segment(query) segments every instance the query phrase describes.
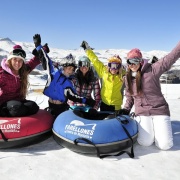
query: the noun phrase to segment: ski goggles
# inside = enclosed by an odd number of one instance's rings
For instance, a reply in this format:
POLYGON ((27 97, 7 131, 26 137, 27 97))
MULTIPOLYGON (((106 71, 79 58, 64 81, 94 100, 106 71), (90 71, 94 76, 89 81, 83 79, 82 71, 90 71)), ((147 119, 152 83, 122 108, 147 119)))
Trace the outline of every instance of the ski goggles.
POLYGON ((110 62, 112 63, 108 63, 108 67, 111 69, 118 70, 121 66, 122 65, 118 63, 114 63, 110 62))
POLYGON ((139 64, 142 60, 143 59, 134 58, 132 59, 128 59, 127 62, 128 65, 134 65, 132 64, 136 65, 139 64))
POLYGON ((78 67, 88 67, 89 68, 90 67, 90 63, 86 61, 79 61, 78 63, 78 67))
POLYGON ((14 49, 11 53, 11 54, 16 56, 20 56, 25 59, 26 58, 26 54, 24 50, 20 49, 14 49))

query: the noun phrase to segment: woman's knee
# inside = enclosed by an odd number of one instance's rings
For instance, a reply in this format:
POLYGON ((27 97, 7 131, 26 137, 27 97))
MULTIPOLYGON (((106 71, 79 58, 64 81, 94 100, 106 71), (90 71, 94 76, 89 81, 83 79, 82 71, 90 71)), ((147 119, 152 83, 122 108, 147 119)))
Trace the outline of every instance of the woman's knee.
POLYGON ((12 100, 10 101, 8 101, 7 104, 7 109, 9 113, 9 116, 13 117, 24 116, 27 114, 28 110, 20 101, 12 100))
POLYGON ((151 146, 154 142, 154 138, 150 137, 148 138, 144 138, 138 137, 137 140, 138 143, 143 146, 151 146))
POLYGON ((167 142, 163 142, 159 143, 155 142, 155 144, 159 149, 163 150, 167 150, 173 147, 173 139, 169 139, 167 142))

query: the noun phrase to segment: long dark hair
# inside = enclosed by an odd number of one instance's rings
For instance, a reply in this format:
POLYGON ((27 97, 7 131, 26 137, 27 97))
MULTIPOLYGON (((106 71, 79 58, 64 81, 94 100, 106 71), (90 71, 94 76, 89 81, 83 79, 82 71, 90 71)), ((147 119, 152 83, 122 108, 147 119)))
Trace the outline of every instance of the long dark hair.
POLYGON ((85 75, 84 77, 83 74, 80 70, 81 69, 77 69, 76 73, 75 74, 76 79, 77 78, 81 88, 84 84, 88 86, 89 86, 89 84, 95 80, 95 78, 93 70, 90 68, 85 75))
MULTIPOLYGON (((25 98, 28 91, 29 82, 28 81, 28 75, 29 73, 26 66, 24 62, 23 63, 23 64, 21 68, 19 69, 19 73, 21 84, 20 93, 23 97, 24 98, 25 98)), ((11 62, 11 60, 8 61, 10 69, 13 69, 11 62)))
MULTIPOLYGON (((142 93, 142 85, 141 80, 142 82, 141 77, 141 66, 140 68, 137 72, 136 77, 136 86, 137 92, 138 94, 142 93)), ((131 95, 133 94, 132 83, 132 79, 135 77, 132 77, 132 72, 129 67, 127 70, 126 76, 127 78, 128 88, 129 86, 129 91, 131 95)))

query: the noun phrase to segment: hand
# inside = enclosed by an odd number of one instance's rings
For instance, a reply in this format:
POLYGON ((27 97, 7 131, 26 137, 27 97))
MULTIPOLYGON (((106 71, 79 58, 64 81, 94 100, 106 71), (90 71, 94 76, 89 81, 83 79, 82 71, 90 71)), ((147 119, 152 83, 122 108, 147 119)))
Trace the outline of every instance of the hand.
POLYGON ((129 115, 130 111, 126 109, 120 109, 119 111, 119 115, 129 115))
POLYGON ((36 48, 37 47, 40 45, 41 45, 41 38, 40 34, 36 34, 33 36, 33 40, 36 48))
POLYGON ((97 111, 96 109, 90 108, 88 112, 88 114, 92 116, 96 116, 98 112, 97 111))
POLYGON ((83 41, 80 46, 81 47, 85 50, 90 49, 91 49, 91 48, 86 41, 83 41))
POLYGON ((95 105, 96 101, 90 98, 88 98, 90 99, 86 98, 85 104, 90 106, 93 107, 95 105))
POLYGON ((47 43, 43 46, 44 51, 47 53, 51 52, 50 51, 50 50, 47 43))

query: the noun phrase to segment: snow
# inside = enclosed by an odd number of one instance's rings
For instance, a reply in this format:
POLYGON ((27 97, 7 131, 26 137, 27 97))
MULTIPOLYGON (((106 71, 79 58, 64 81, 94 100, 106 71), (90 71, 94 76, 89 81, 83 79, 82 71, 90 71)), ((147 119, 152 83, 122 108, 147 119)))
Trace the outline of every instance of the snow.
MULTIPOLYGON (((171 112, 172 123, 174 142, 173 148, 167 151, 160 150, 154 145, 146 148, 135 143, 134 148, 135 158, 131 159, 128 155, 124 154, 118 157, 113 156, 101 159, 97 157, 78 154, 57 144, 52 137, 40 143, 21 148, 0 150, 0 157, 1 161, 0 166, 0 175, 1 179, 16 180, 16 179, 37 180, 41 180, 72 179, 76 180, 83 179, 94 180, 98 179, 102 180, 117 179, 132 180, 130 179, 139 180, 144 179, 148 180, 153 179, 160 179, 167 180, 171 179, 176 180, 180 180, 179 162, 180 164, 180 116, 179 112, 180 100, 178 94, 180 91, 180 86, 177 84, 162 84, 162 90, 169 104, 171 112)), ((34 92, 30 92, 27 99, 35 100, 41 108, 47 107, 48 98, 41 93, 34 92)))
MULTIPOLYGON (((154 145, 147 147, 140 146, 137 142, 134 146, 135 159, 131 159, 128 155, 124 154, 117 157, 113 156, 102 159, 97 157, 78 154, 66 148, 64 148, 57 144, 52 137, 51 137, 40 143, 21 148, 7 149, 0 149, 0 179, 17 180, 21 179, 30 180, 55 180, 60 179, 67 180, 71 179, 76 180, 82 179, 93 180, 113 180, 117 179, 128 180, 153 180, 167 180, 171 179, 176 180, 180 180, 180 173, 179 169, 180 159, 180 115, 179 111, 180 103, 180 84, 161 84, 162 91, 170 107, 174 141, 174 145, 171 150, 165 151, 160 150, 154 145)), ((48 98, 44 96, 41 92, 47 81, 41 77, 45 76, 43 71, 40 75, 30 75, 29 79, 30 83, 29 92, 27 98, 36 101, 42 109, 48 106, 48 98)), ((111 49, 108 53, 103 50, 95 52, 99 52, 101 57, 105 58, 109 57, 109 53, 114 54, 112 53, 119 54, 111 49)), ((72 50, 76 56, 84 54, 78 49, 76 50, 72 50)), ((67 55, 69 51, 64 50, 60 57, 67 55)), ((59 53, 51 52, 57 55, 59 53)), ((56 51, 60 53, 62 51, 56 51)))

